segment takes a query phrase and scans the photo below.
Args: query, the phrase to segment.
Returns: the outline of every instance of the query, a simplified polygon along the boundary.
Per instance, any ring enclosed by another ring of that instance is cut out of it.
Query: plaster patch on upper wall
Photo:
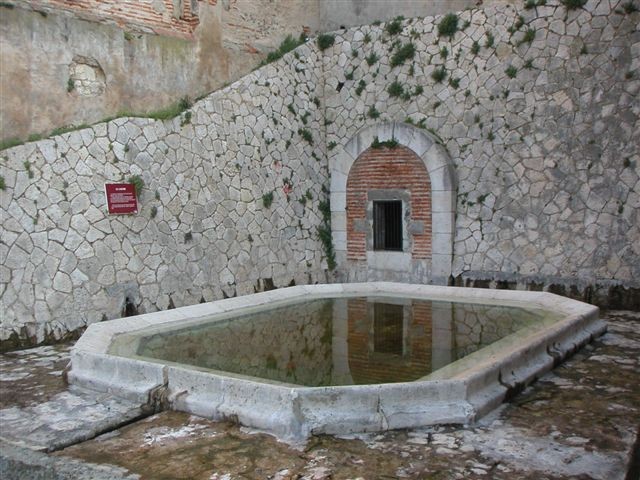
[[[69,90],[80,96],[89,97],[93,97],[103,95],[106,90],[106,80],[104,72],[98,61],[93,58],[76,55],[69,67]]]

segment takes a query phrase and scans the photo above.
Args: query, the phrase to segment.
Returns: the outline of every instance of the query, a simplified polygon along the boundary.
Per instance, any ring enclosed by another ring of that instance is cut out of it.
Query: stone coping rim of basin
[[[275,302],[292,302],[301,298],[314,299],[333,297],[351,296],[357,294],[367,295],[386,294],[390,296],[397,295],[419,299],[448,301],[460,298],[468,303],[493,304],[498,301],[503,305],[538,308],[549,311],[553,308],[560,308],[565,313],[586,313],[593,310],[597,311],[597,307],[546,292],[518,291],[408,284],[388,282],[370,282],[366,283],[305,285],[290,287],[168,310],[149,313],[91,324],[74,346],[74,351],[87,351],[107,353],[114,336],[123,333],[130,333],[182,320],[192,322],[196,322],[215,315],[265,305],[278,306]]]

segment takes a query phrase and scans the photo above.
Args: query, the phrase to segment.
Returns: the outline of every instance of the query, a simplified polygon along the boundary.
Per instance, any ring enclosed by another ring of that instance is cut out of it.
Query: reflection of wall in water
[[[348,321],[348,362],[353,384],[379,383],[403,381],[408,378],[416,379],[430,372],[432,351],[431,305],[426,302],[407,301],[398,305],[404,309],[404,321],[402,335],[398,335],[398,326],[391,325],[396,321],[392,319],[386,326],[388,336],[384,339],[380,330],[385,328],[378,319],[377,326],[374,311],[374,304],[361,297],[347,301]],[[394,344],[402,341],[402,345]]]
[[[291,383],[310,385],[327,385],[331,379],[331,300],[319,300],[289,308],[282,308],[256,314],[248,318],[235,318],[220,325],[151,336],[141,344],[140,353],[150,357],[208,368],[221,370]]]
[[[500,306],[464,304],[464,309],[454,303],[452,308],[453,316],[453,359],[459,359],[484,347],[530,324],[533,319],[534,315],[521,310],[517,311]]]

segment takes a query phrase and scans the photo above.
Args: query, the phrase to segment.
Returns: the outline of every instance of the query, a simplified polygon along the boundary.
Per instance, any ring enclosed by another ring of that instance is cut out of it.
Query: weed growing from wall
[[[263,206],[267,209],[271,207],[272,203],[273,203],[274,195],[273,190],[269,192],[264,194],[262,197]]]
[[[432,72],[431,77],[436,83],[440,83],[446,78],[447,74],[445,67],[441,67],[436,69]]]
[[[587,0],[561,0],[561,2],[565,7],[568,10],[572,10],[576,9],[581,8],[587,3]]]
[[[453,37],[458,30],[458,24],[459,20],[457,14],[451,13],[443,17],[439,24],[437,28],[439,37],[445,36],[451,38]]]
[[[0,150],[3,150],[8,149],[22,144],[25,142],[21,139],[16,137],[12,137],[12,138],[7,139],[0,142]]]
[[[302,128],[298,130],[298,134],[305,140],[310,144],[313,145],[313,137],[310,131]]]
[[[402,84],[400,84],[397,80],[393,82],[392,82],[387,89],[388,94],[389,93],[390,97],[400,97],[404,95],[405,94],[405,90]]]
[[[399,142],[394,138],[391,139],[386,141],[379,141],[379,138],[376,136],[373,141],[370,147],[373,149],[389,148],[391,149],[396,148],[399,144]]]
[[[637,7],[631,0],[624,4],[623,5],[623,9],[626,14],[630,14],[639,11],[638,7]]]
[[[141,194],[144,187],[144,182],[142,178],[138,175],[131,175],[127,180],[127,182],[134,185],[135,193],[138,198]]]
[[[403,16],[399,16],[395,18],[390,22],[386,24],[385,31],[391,36],[399,34],[402,30],[402,23],[404,19],[404,17]]]
[[[186,111],[183,116],[181,120],[181,126],[184,126],[191,123],[192,113],[191,111]]]
[[[294,39],[291,35],[288,35],[281,43],[277,50],[269,53],[264,61],[259,65],[262,66],[271,63],[280,59],[287,53],[293,50],[304,43],[306,41],[306,37],[303,32],[298,39]]]
[[[317,42],[318,48],[322,51],[334,45],[335,40],[335,36],[334,35],[326,34],[322,34],[317,37]]]
[[[27,160],[23,162],[23,165],[25,169],[27,172],[28,178],[30,179],[34,178],[34,174],[31,168],[31,163]]]
[[[320,201],[318,207],[322,215],[323,223],[317,228],[318,237],[322,244],[324,249],[328,268],[331,271],[335,270],[336,264],[334,247],[332,242],[331,223],[331,213],[329,200],[325,201]]]
[[[483,45],[487,48],[490,48],[494,46],[495,41],[495,37],[494,36],[491,32],[487,32],[486,34],[486,38],[485,45]]]
[[[538,6],[542,6],[546,5],[546,0],[527,0],[525,4],[525,9],[532,9]]]
[[[533,28],[529,28],[525,33],[522,39],[518,42],[518,46],[519,46],[526,43],[532,43],[535,39],[536,34],[536,30]]]
[[[414,44],[410,42],[407,43],[398,47],[395,53],[391,56],[390,63],[391,67],[395,67],[401,65],[407,60],[414,58],[416,49]]]

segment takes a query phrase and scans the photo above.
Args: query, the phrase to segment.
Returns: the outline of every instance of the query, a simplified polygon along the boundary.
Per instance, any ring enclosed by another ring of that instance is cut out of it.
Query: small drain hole
[[[125,303],[123,309],[123,317],[128,317],[138,315],[138,310],[136,306],[128,295],[125,299]]]

